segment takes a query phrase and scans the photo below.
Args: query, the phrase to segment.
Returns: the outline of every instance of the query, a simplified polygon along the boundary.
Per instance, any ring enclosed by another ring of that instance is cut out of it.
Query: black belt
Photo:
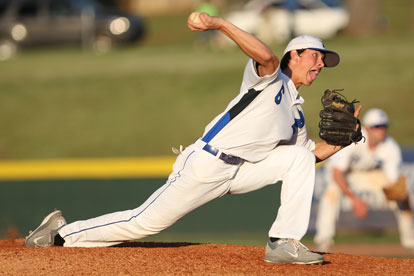
[[[239,157],[228,155],[222,152],[218,158],[228,164],[235,165],[239,165],[243,163],[244,161],[245,160]],[[208,144],[207,144],[203,147],[203,151],[204,150],[215,156],[219,153],[219,150]]]

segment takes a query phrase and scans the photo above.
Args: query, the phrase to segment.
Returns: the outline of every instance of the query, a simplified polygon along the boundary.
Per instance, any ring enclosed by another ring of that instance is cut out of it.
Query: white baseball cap
[[[387,126],[388,124],[389,123],[387,114],[382,110],[377,108],[373,108],[373,109],[368,110],[365,114],[363,118],[363,122],[365,126],[369,127],[382,126]]]
[[[306,49],[311,49],[320,51],[324,53],[325,55],[324,61],[325,67],[334,67],[339,64],[340,60],[339,56],[336,52],[332,51],[326,49],[322,41],[318,38],[308,35],[303,35],[292,39],[288,44],[283,54],[283,57],[287,53],[293,50]]]

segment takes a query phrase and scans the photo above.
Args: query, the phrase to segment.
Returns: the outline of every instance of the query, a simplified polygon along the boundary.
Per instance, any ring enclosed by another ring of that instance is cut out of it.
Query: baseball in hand
[[[190,18],[191,22],[195,24],[201,24],[200,15],[200,13],[198,12],[193,12],[192,14],[191,12]]]

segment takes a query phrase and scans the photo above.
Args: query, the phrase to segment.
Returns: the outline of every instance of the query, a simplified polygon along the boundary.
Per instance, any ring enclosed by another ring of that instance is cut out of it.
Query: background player
[[[341,203],[341,196],[345,195],[352,203],[353,212],[357,218],[365,218],[368,213],[368,203],[361,199],[360,195],[368,192],[376,200],[372,200],[373,207],[388,207],[393,209],[398,223],[401,243],[404,247],[414,249],[414,227],[410,210],[407,200],[396,202],[388,202],[382,188],[396,185],[400,177],[400,169],[402,160],[400,147],[394,139],[387,134],[387,130],[389,123],[387,114],[383,110],[377,109],[369,109],[363,119],[363,133],[366,138],[365,143],[353,144],[330,158],[325,165],[324,176],[327,186],[322,196],[319,204],[316,225],[315,243],[320,251],[326,252],[333,243],[333,238],[335,234],[336,222],[339,216]]]
[[[46,247],[54,244],[69,247],[88,247],[109,246],[130,240],[136,240],[162,231],[193,210],[216,198],[229,194],[239,194],[253,191],[282,180],[281,203],[276,219],[269,232],[269,241],[266,247],[265,260],[269,262],[310,264],[323,262],[323,255],[312,252],[299,242],[306,232],[308,227],[315,176],[315,161],[322,161],[343,147],[329,145],[325,142],[316,143],[308,139],[302,105],[304,101],[297,91],[302,85],[309,86],[317,79],[323,67],[335,67],[339,62],[339,55],[326,49],[319,39],[309,36],[303,36],[293,39],[287,46],[280,64],[278,59],[268,47],[255,37],[221,18],[197,13],[190,16],[187,23],[189,28],[194,31],[218,30],[233,40],[249,58],[245,70],[239,94],[230,102],[226,109],[208,124],[202,137],[179,153],[167,182],[150,196],[142,205],[135,209],[103,215],[99,217],[67,224],[60,211],[56,211],[50,214],[42,221],[41,225],[26,238],[26,247]],[[355,117],[359,114],[360,106],[355,113]]]

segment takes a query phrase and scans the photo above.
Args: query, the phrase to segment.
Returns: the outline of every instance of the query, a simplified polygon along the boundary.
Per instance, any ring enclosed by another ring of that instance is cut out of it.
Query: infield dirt
[[[25,248],[23,239],[0,240],[0,275],[141,275],[319,275],[413,275],[414,259],[406,259],[360,256],[338,253],[324,253],[325,262],[321,265],[272,264],[263,261],[265,247],[255,246],[215,244],[177,243],[145,242],[136,242],[126,243],[118,247],[98,248],[74,248],[52,247],[43,249],[33,248]]]

